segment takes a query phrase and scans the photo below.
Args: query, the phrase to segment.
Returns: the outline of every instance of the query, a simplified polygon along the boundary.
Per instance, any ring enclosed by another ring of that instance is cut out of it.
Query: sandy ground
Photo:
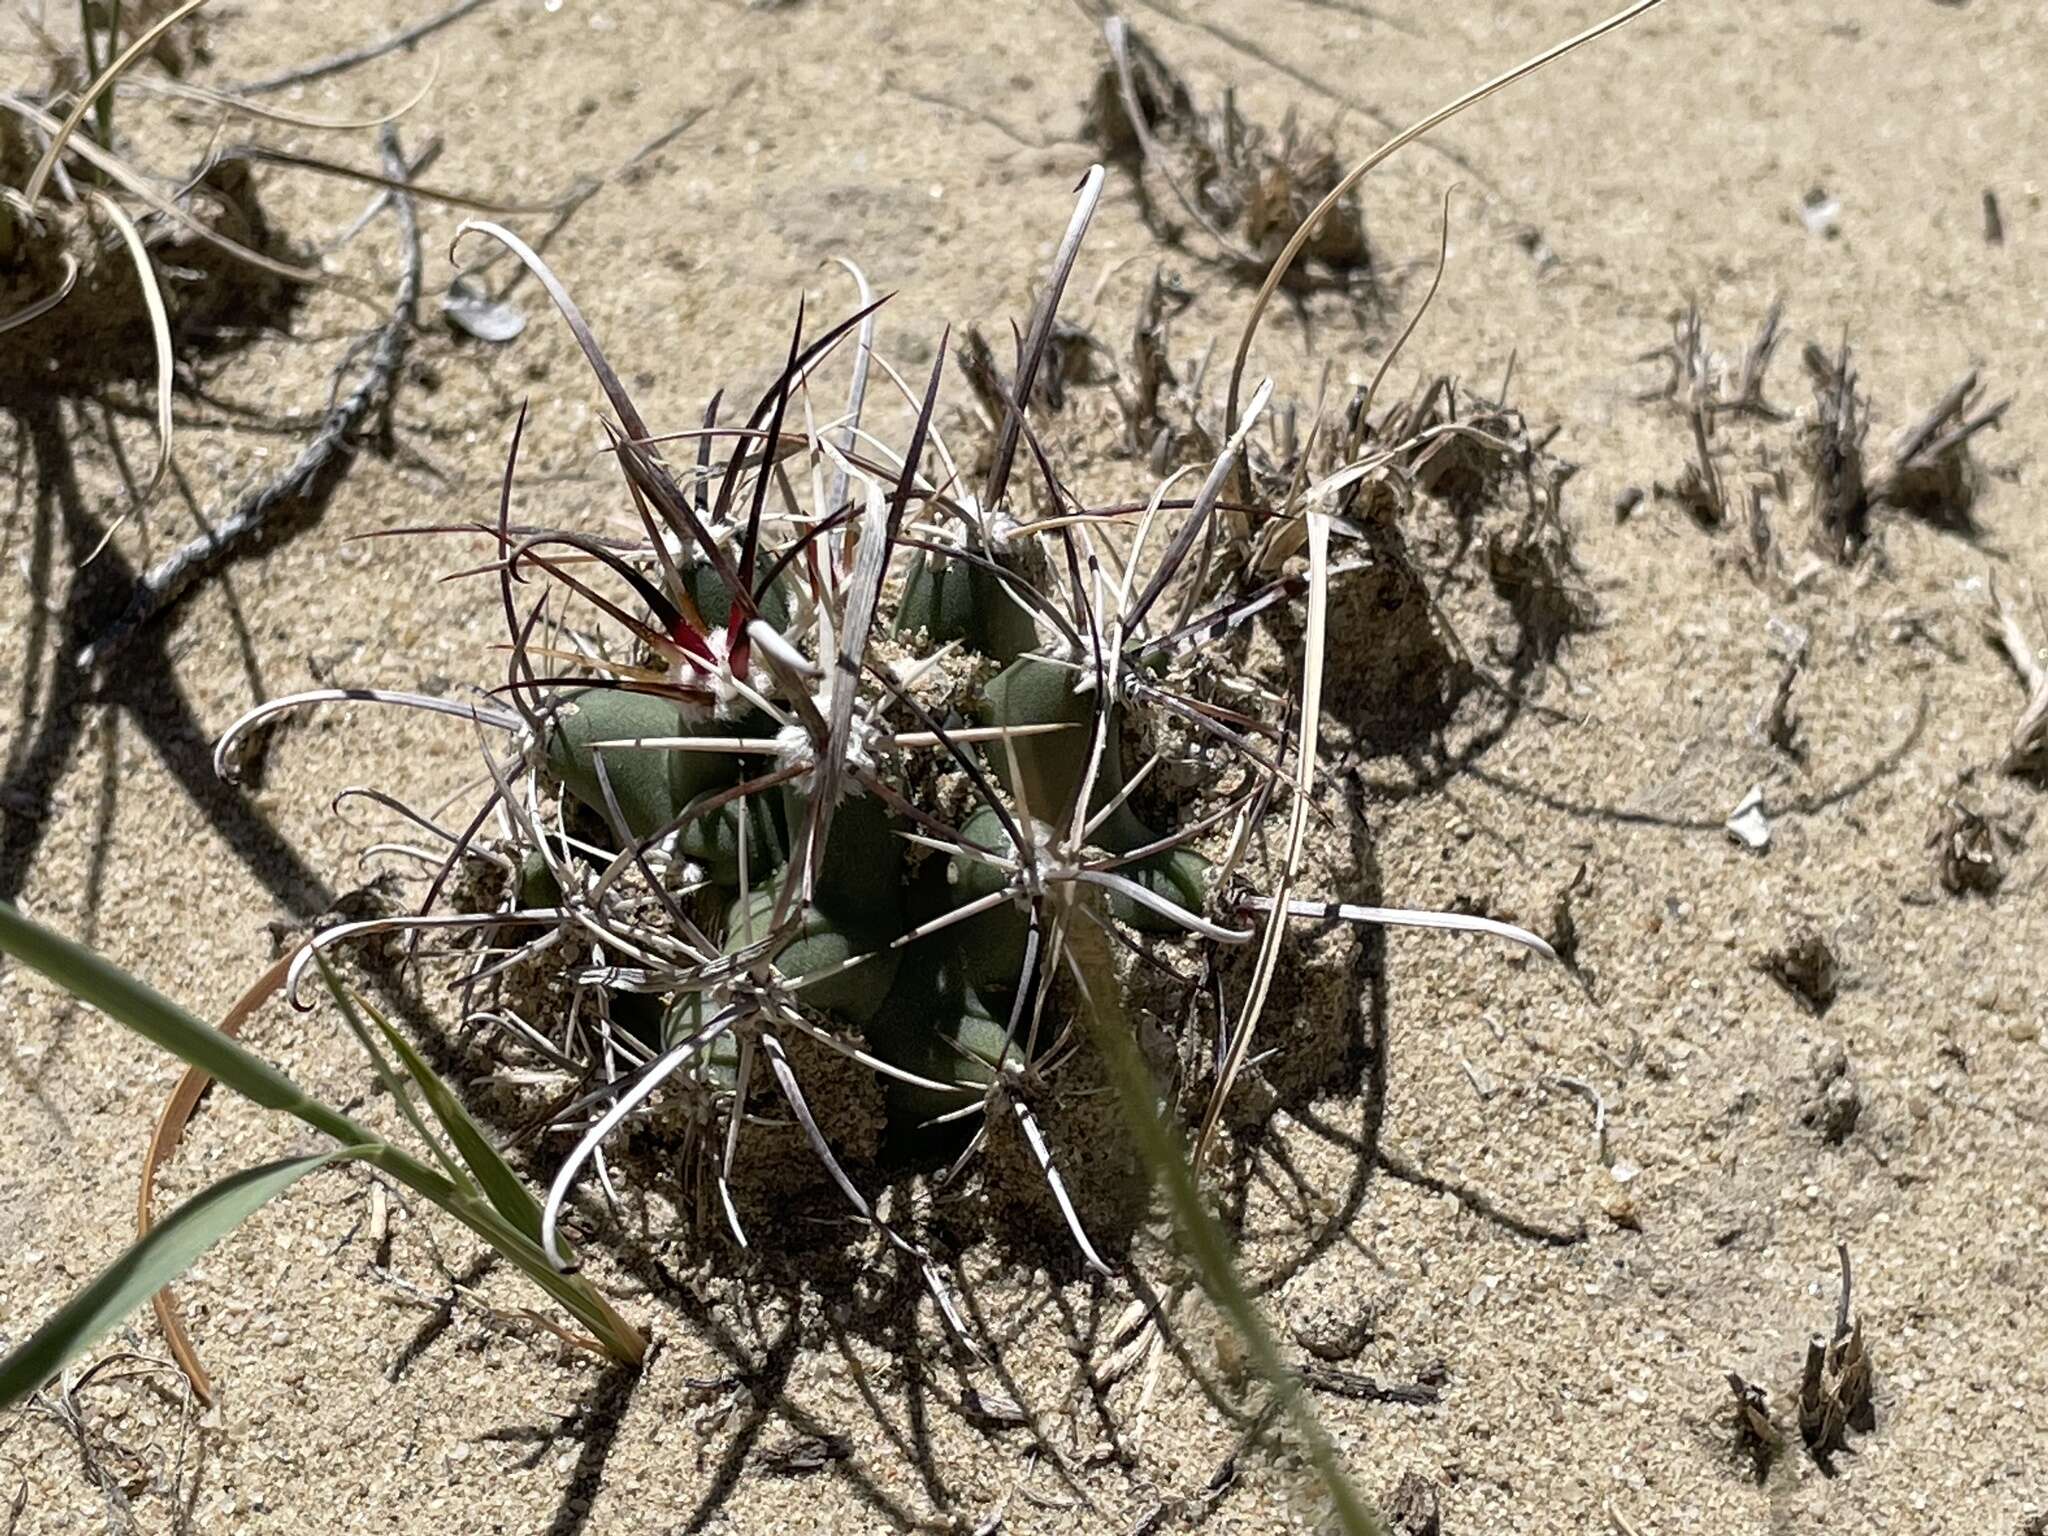
[[[1434,1407],[1314,1395],[1362,1483],[1381,1494],[1412,1472],[1439,1489],[1444,1532],[2022,1531],[2048,1511],[2048,1323],[2036,1281],[2048,1256],[2048,950],[2033,788],[1992,772],[2024,695],[1978,627],[1985,577],[2020,593],[2048,580],[2035,498],[2048,384],[2045,188],[2048,25],[2022,4],[1674,1],[1616,42],[1470,114],[1367,185],[1371,236],[1409,303],[1434,252],[1441,190],[1457,179],[1448,275],[1396,382],[1448,370],[1489,389],[1514,359],[1513,399],[1581,469],[1564,503],[1604,612],[1506,727],[1483,691],[1452,722],[1447,775],[1394,759],[1357,764],[1379,894],[1407,906],[1459,901],[1540,924],[1573,873],[1587,991],[1488,946],[1401,933],[1384,945],[1385,1155],[1441,1188],[1360,1166],[1356,1102],[1281,1121],[1239,1173],[1247,1266],[1291,1340],[1369,1318],[1343,1368],[1396,1384],[1442,1373]],[[143,1319],[82,1389],[0,1424],[4,1530],[845,1531],[1266,1531],[1315,1520],[1297,1451],[1244,1446],[1234,1350],[1185,1302],[1156,1365],[1092,1388],[1131,1293],[983,1244],[961,1256],[960,1283],[1001,1344],[989,1364],[959,1365],[903,1275],[747,1294],[675,1229],[633,1231],[639,1263],[600,1269],[661,1348],[638,1378],[607,1371],[521,1320],[529,1296],[440,1221],[401,1212],[379,1263],[360,1178],[307,1184],[207,1258],[182,1290],[223,1401],[200,1418]],[[0,621],[2,893],[214,1015],[268,962],[272,923],[305,922],[367,877],[355,857],[378,831],[328,802],[360,779],[432,805],[474,771],[462,733],[368,712],[316,715],[277,740],[260,788],[218,787],[205,760],[211,737],[255,699],[324,683],[443,686],[493,669],[488,593],[434,584],[448,549],[351,535],[486,511],[516,402],[531,399],[527,504],[552,518],[611,517],[588,375],[529,284],[530,330],[496,351],[426,329],[396,402],[391,457],[364,454],[318,523],[203,589],[91,697],[58,660],[93,614],[69,574],[121,503],[99,408],[64,406],[64,447],[10,422]],[[1075,137],[1100,35],[1079,9],[892,4],[504,0],[440,35],[441,81],[403,132],[446,139],[432,181],[516,201],[610,172],[689,111],[704,116],[581,208],[549,249],[653,423],[691,423],[712,389],[757,389],[780,360],[800,292],[817,315],[849,306],[840,254],[892,291],[881,342],[907,369],[929,361],[941,325],[1022,315],[1090,153]],[[1738,349],[1776,294],[1787,308],[1773,397],[1807,407],[1799,345],[1854,340],[1877,448],[1971,366],[2019,403],[1988,440],[1976,542],[1883,514],[1879,554],[1769,593],[1667,501],[1615,520],[1619,492],[1677,479],[1690,437],[1636,358],[1695,296],[1721,349]],[[174,1067],[16,970],[0,973],[0,1334],[17,1339],[124,1243],[145,1139]],[[1598,14],[1587,2],[1145,6],[1133,19],[1206,95],[1234,82],[1245,111],[1270,123],[1291,105],[1352,149]],[[295,432],[366,312],[323,297],[295,330],[210,370],[179,441],[187,488],[123,530],[94,580],[116,581],[295,450]],[[1807,1337],[1833,1318],[1838,1241],[1851,1251],[1878,1417],[1828,1479],[1795,1447],[1761,1486],[1730,1442],[1727,1370],[1767,1386],[1784,1423]],[[1185,354],[1236,334],[1247,292],[1154,243],[1116,182],[1077,273],[1071,316],[1119,340],[1157,259],[1199,291],[1175,333]],[[214,22],[209,80],[261,76],[409,21],[402,6],[312,8],[244,0]],[[1268,323],[1256,363],[1291,394],[1366,375],[1397,320],[1326,305]],[[2017,842],[1995,898],[1956,898],[1936,885],[1927,841],[1963,781]],[[271,1009],[252,1038],[307,1082],[347,1100],[367,1079],[331,1020]],[[296,1142],[244,1106],[211,1104],[173,1174],[177,1191]],[[1809,925],[1841,956],[1842,995],[1816,1019],[1756,967]],[[361,115],[410,95],[425,61],[403,55],[288,95],[300,111]],[[1811,633],[1796,763],[1755,733],[1779,673],[1771,619]],[[363,193],[268,172],[269,206],[293,232],[345,226]],[[1803,1118],[1840,1051],[1861,1113],[1837,1144]],[[1759,855],[1720,830],[1747,788],[1761,783],[1775,836]],[[455,213],[426,210],[428,294],[445,287]],[[396,269],[384,220],[341,260],[387,285]],[[1089,494],[1131,495],[1138,465],[1096,463]],[[1834,239],[1797,216],[1816,186],[1841,204]],[[1606,1164],[1585,1101],[1556,1080],[1584,1082],[1606,1106]],[[1015,1397],[1031,1423],[993,1422],[972,1393]],[[118,421],[130,458],[146,454],[146,415]],[[1485,1214],[1512,1218],[1583,1239],[1549,1244]],[[2002,207],[2004,243],[1986,241],[1985,192]]]

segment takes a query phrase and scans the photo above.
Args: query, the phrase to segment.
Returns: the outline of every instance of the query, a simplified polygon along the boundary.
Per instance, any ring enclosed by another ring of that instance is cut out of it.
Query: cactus
[[[1248,436],[1270,393],[1262,388],[1193,496],[1080,515],[1039,452],[1046,516],[1033,520],[1011,478],[1023,427],[1013,405],[978,494],[969,495],[932,423],[946,359],[943,347],[900,455],[860,431],[875,305],[808,341],[799,326],[787,367],[737,430],[706,416],[694,472],[670,468],[562,285],[514,235],[482,225],[540,275],[587,354],[617,418],[614,446],[645,544],[565,530],[512,535],[517,431],[495,531],[511,661],[496,701],[471,703],[339,689],[274,701],[229,731],[308,701],[357,698],[411,704],[496,729],[512,750],[493,759],[494,794],[454,845],[428,906],[464,860],[501,873],[503,896],[429,921],[482,936],[468,974],[473,1018],[512,1027],[563,1063],[597,1060],[607,1079],[581,1141],[563,1163],[542,1215],[550,1253],[563,1200],[606,1138],[668,1084],[698,1129],[731,1235],[749,1240],[728,1184],[755,1091],[777,1092],[855,1210],[875,1216],[822,1128],[784,1043],[802,1035],[875,1074],[888,1144],[912,1157],[1000,1102],[1016,1120],[1081,1255],[1104,1265],[1060,1179],[1037,1121],[1051,1072],[1088,1048],[1073,1016],[1081,993],[1126,985],[1119,970],[1085,976],[1076,951],[1146,956],[1250,941],[1241,913],[1272,913],[1260,967],[1269,976],[1279,926],[1292,915],[1484,929],[1541,948],[1541,940],[1489,921],[1249,896],[1210,866],[1280,796],[1300,801],[1312,782],[1289,733],[1235,708],[1253,681],[1231,673],[1223,642],[1269,608],[1321,602],[1317,571],[1260,582],[1246,506],[1222,512],[1223,489],[1247,476]],[[1266,551],[1316,542],[1299,475],[1248,474]],[[1028,400],[1068,270],[1101,186],[1092,174],[1025,339],[1013,399]],[[850,338],[856,351],[848,409],[839,420],[797,431],[786,420],[791,399]],[[564,1015],[528,1020],[500,1000],[504,976],[522,964],[554,977]],[[1248,1024],[1215,1069],[1210,1121],[1240,1063]],[[923,1250],[885,1225],[890,1242],[916,1257],[948,1317],[952,1309]],[[1178,787],[1147,782],[1164,751],[1182,755]],[[1176,526],[1138,569],[1155,515]],[[783,493],[808,480],[818,499],[800,510]],[[1328,484],[1353,487],[1364,473],[1334,464]],[[1121,998],[1093,996],[1100,1017],[1123,1017]],[[1313,739],[1314,692],[1304,691],[1302,731]],[[1284,888],[1303,836],[1296,809]],[[564,546],[584,562],[573,576],[555,551]],[[769,464],[806,455],[809,475]]]

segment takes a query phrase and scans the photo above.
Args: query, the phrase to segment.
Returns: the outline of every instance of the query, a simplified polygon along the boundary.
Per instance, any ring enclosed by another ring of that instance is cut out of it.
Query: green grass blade
[[[461,1222],[584,1324],[611,1358],[636,1365],[646,1357],[647,1341],[633,1326],[617,1314],[589,1282],[578,1274],[557,1272],[541,1247],[484,1200],[457,1186],[420,1159],[395,1146],[380,1144],[361,1153],[363,1160]]]
[[[27,918],[11,903],[0,901],[0,951],[14,956],[119,1023],[263,1107],[285,1111],[350,1146],[375,1139],[354,1121],[311,1098],[276,1067],[85,947]]]
[[[456,1141],[473,1132],[483,1153],[476,1182],[454,1163],[419,1117],[405,1080],[393,1072],[358,1016],[352,1020],[403,1109],[451,1168],[452,1178],[307,1095],[272,1065],[88,949],[28,919],[10,904],[0,900],[0,953],[12,955],[118,1022],[263,1107],[284,1111],[342,1143],[341,1151],[246,1172],[224,1181],[161,1224],[0,1368],[0,1408],[17,1401],[184,1268],[232,1226],[301,1175],[328,1161],[358,1157],[464,1223],[583,1323],[611,1357],[634,1364],[645,1358],[647,1342],[584,1278],[555,1271],[537,1242],[539,1210],[525,1190],[489,1189],[481,1175],[512,1180],[511,1170],[471,1122]],[[430,1097],[448,1090],[428,1073],[419,1081]],[[480,1191],[532,1215],[505,1213]],[[329,979],[346,1012],[348,999]],[[403,1056],[413,1054],[394,1036]]]
[[[582,1275],[557,1271],[542,1248],[492,1207],[476,1200],[461,1199],[444,1204],[444,1209],[464,1223],[582,1323],[612,1358],[637,1365],[645,1358],[647,1342],[637,1329],[620,1317]]]
[[[1102,933],[1078,913],[1066,928],[1065,942],[1085,983],[1081,1015],[1092,1043],[1098,1048],[1141,1157],[1164,1192],[1177,1232],[1207,1294],[1245,1343],[1253,1365],[1296,1426],[1344,1536],[1389,1536],[1387,1526],[1350,1481],[1339,1457],[1238,1272],[1227,1234],[1210,1210],[1182,1140],[1158,1110],[1154,1083],[1119,1007],[1120,991]]]
[[[427,1105],[447,1133],[478,1188],[501,1216],[538,1245],[541,1237],[541,1206],[489,1137],[417,1049],[365,998],[355,1001],[374,1021],[420,1090]]]
[[[457,1188],[469,1193],[476,1187],[461,1164],[429,1126],[414,1103],[408,1080],[395,1070],[363,1020],[357,1004],[361,1001],[340,980],[323,957],[316,952],[314,958],[326,989],[368,1057],[386,1092]],[[380,1016],[377,1021],[388,1035],[391,1029]]]
[[[309,1173],[339,1161],[366,1156],[372,1148],[348,1147],[271,1163],[233,1174],[191,1199],[118,1258],[0,1364],[0,1412],[23,1400],[88,1349],[260,1208]]]

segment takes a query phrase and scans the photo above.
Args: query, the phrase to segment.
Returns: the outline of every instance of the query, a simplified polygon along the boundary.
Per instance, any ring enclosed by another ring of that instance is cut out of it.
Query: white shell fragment
[[[1726,830],[1731,837],[1753,851],[1762,852],[1768,848],[1771,837],[1771,828],[1764,809],[1762,784],[1754,784],[1743,797],[1725,824]]]
[[[1840,201],[1817,187],[1808,192],[1798,207],[1799,217],[1809,233],[1819,238],[1832,239],[1840,234],[1841,208]]]
[[[509,342],[521,334],[527,325],[525,314],[507,304],[493,301],[466,279],[457,277],[440,300],[440,307],[444,316],[453,327],[478,340],[494,343]]]

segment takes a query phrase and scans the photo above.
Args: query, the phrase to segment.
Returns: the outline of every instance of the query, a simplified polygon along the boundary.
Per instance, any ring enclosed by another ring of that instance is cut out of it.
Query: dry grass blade
[[[1276,908],[1266,925],[1252,984],[1231,1036],[1228,1055],[1219,1069],[1194,1147],[1194,1166],[1198,1169],[1204,1164],[1224,1107],[1247,1058],[1255,1028],[1270,989],[1286,927],[1285,906],[1298,870],[1313,799],[1327,629],[1330,518],[1312,505],[1304,510],[1308,535],[1309,583],[1301,701],[1296,752],[1294,793],[1280,875],[1271,898]]]
[[[246,493],[221,515],[208,519],[206,530],[152,565],[135,584],[124,613],[76,653],[80,668],[94,671],[125,646],[204,573],[261,531],[277,508],[301,496],[338,463],[376,398],[387,398],[414,324],[422,267],[415,214],[411,199],[400,193],[389,198],[400,231],[401,273],[397,292],[380,329],[367,338],[369,361],[354,389],[332,403],[313,438],[280,475]],[[394,129],[386,127],[382,136],[386,163],[399,171],[405,167]]]
[[[64,272],[54,290],[40,299],[34,300],[13,314],[0,318],[0,333],[31,323],[63,303],[74,289],[79,273],[79,267],[75,258],[67,252],[63,254]]]
[[[131,217],[112,199],[96,189],[89,194],[92,203],[117,229],[133,262],[150,322],[157,363],[157,422],[158,453],[151,477],[133,505],[147,504],[159,487],[170,465],[172,434],[172,395],[174,376],[174,356],[167,310],[144,239]],[[129,514],[125,512],[111,523],[84,564],[99,554]]]
[[[51,141],[23,189],[23,195],[31,206],[37,203],[67,143],[101,94],[173,27],[205,4],[209,0],[186,0],[181,5],[144,30],[81,93],[71,111],[53,133]]]
[[[366,130],[397,122],[419,105],[439,82],[440,60],[436,57],[425,82],[403,104],[375,117],[352,119],[325,119],[280,108],[257,105],[241,96],[183,80],[144,78],[120,82],[125,89],[191,100],[266,121],[321,132],[337,132]]]
[[[1235,352],[1226,401],[1226,419],[1234,419],[1249,350],[1263,313],[1316,227],[1367,174],[1401,148],[1493,94],[1655,8],[1663,0],[1639,0],[1622,11],[1504,72],[1403,130],[1353,168],[1328,194],[1296,231],[1273,264],[1256,298]]]
[[[136,1235],[138,1240],[148,1235],[153,1223],[153,1198],[157,1172],[175,1153],[198,1102],[214,1078],[196,1065],[186,1070],[160,1114],[145,1157],[138,1192]],[[152,1309],[174,1360],[189,1382],[196,1398],[204,1407],[213,1403],[213,1385],[185,1328],[175,1296],[167,1285],[152,1296]],[[275,961],[226,1013],[217,1028],[230,1039],[238,1037],[246,1023],[282,986],[297,952],[288,952]]]
[[[1060,299],[1100,197],[1105,177],[1103,166],[1091,165],[1078,190],[1077,204],[1058,251],[1025,342],[1012,394],[982,500],[983,517],[992,515],[1006,488],[1022,426],[1023,413],[1031,394],[1039,365],[1050,340]]]
[[[1363,463],[1343,468],[1310,491],[1301,513],[1310,554],[1299,734],[1296,751],[1294,800],[1290,810],[1288,837],[1279,880],[1265,907],[1269,914],[1252,982],[1205,1112],[1195,1149],[1196,1167],[1205,1159],[1225,1105],[1249,1051],[1252,1036],[1268,995],[1289,916],[1296,914],[1288,895],[1298,870],[1314,788],[1327,627],[1330,517],[1322,508],[1334,490],[1362,473]],[[1428,292],[1376,370],[1359,409],[1362,418],[1387,373],[1413,335],[1438,291],[1448,250],[1448,218],[1452,188],[1446,190],[1437,269]],[[1263,381],[1254,402],[1263,400],[1271,385]],[[1520,929],[1504,935],[1522,941]]]

